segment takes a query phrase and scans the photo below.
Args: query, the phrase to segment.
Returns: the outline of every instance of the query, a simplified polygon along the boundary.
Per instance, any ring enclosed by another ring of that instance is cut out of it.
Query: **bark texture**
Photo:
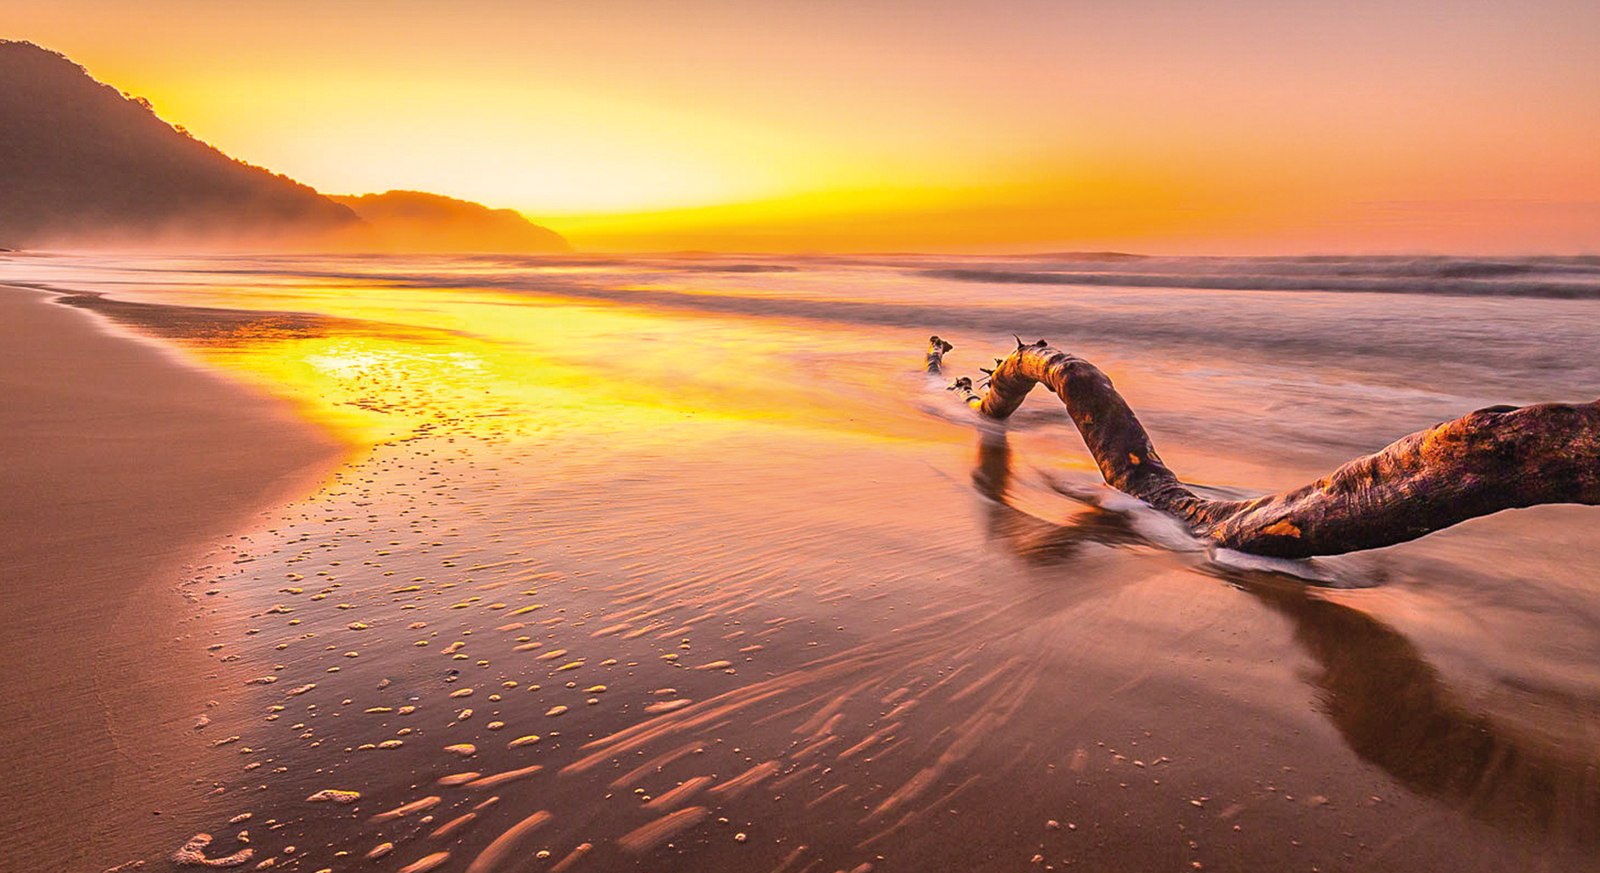
[[[1406,635],[1360,610],[1327,599],[1271,574],[1211,565],[1204,571],[1228,581],[1292,623],[1294,641],[1313,665],[1297,674],[1317,695],[1320,710],[1358,756],[1379,767],[1411,791],[1434,798],[1492,824],[1590,844],[1600,841],[1600,758],[1589,736],[1600,703],[1556,690],[1534,693],[1523,701],[1541,711],[1531,720],[1495,718],[1468,689],[1455,688]],[[1075,513],[1063,523],[1049,522],[1013,506],[1011,452],[1005,431],[987,430],[980,435],[973,485],[986,497],[987,533],[991,541],[1034,569],[1067,568],[1068,576],[1079,579],[1072,566],[1085,544],[1132,548],[1152,545],[1123,514],[1097,509]]]
[[[930,337],[929,346],[926,356],[926,369],[929,374],[939,374],[942,370],[942,355],[954,349],[953,345],[934,335]]]
[[[988,374],[987,385],[975,388],[970,379],[959,379],[950,387],[983,416],[1003,421],[1016,410],[1036,384],[1043,384],[1060,398],[1108,484],[1186,522],[1195,534],[1223,547],[1267,556],[1297,558],[1374,548],[1411,540],[1468,519],[1508,509],[1550,503],[1600,504],[1600,403],[1490,407],[1409,435],[1372,454],[1351,461],[1321,479],[1294,490],[1245,501],[1207,499],[1194,493],[1160,460],[1143,426],[1106,376],[1089,362],[1039,341],[1028,345],[1021,343]],[[934,353],[941,340],[931,345],[927,363],[932,373],[949,347]]]

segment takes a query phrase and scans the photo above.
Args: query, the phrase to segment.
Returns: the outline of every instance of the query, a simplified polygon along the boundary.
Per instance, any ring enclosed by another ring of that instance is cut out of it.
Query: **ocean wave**
[[[1165,287],[1207,290],[1408,294],[1593,300],[1600,299],[1600,270],[1563,269],[1563,278],[1537,278],[1541,274],[1557,273],[1542,265],[1487,263],[1438,264],[1425,272],[1410,267],[1387,272],[1355,271],[1218,273],[1205,271],[1123,272],[1077,270],[1026,270],[979,268],[940,268],[915,271],[917,276],[975,283],[1148,288]],[[1571,281],[1568,275],[1587,272],[1596,277],[1590,281]],[[1509,276],[1524,277],[1508,281]]]

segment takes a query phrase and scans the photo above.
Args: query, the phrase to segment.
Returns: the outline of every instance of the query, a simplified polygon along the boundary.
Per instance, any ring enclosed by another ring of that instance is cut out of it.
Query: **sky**
[[[1600,4],[1589,0],[1125,0],[1109,1],[695,0],[244,2],[233,0],[0,0],[0,36],[30,40],[68,55],[101,80],[151,100],[159,114],[230,154],[336,194],[418,188],[518,209],[591,250],[910,251],[1007,252],[1110,248],[1165,253],[1600,253]]]

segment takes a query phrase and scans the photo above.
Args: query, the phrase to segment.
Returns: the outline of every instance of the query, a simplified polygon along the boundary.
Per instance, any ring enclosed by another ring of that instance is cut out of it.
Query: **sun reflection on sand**
[[[458,276],[423,258],[420,263],[252,264],[265,278],[209,280],[197,270],[82,304],[170,341],[201,362],[284,397],[350,445],[349,461],[318,488],[220,547],[181,587],[229,628],[206,642],[230,704],[210,710],[201,734],[228,771],[203,802],[214,840],[193,851],[307,868],[442,869],[700,870],[940,869],[1013,870],[1029,866],[1282,868],[1425,858],[1516,857],[1527,840],[1555,867],[1599,844],[1585,725],[1594,671],[1562,659],[1590,644],[1582,609],[1547,610],[1567,589],[1527,582],[1589,558],[1538,551],[1537,519],[1489,518],[1490,533],[1454,532],[1367,561],[1388,588],[1323,597],[1285,580],[1219,569],[1159,543],[1128,517],[1068,501],[1051,483],[1090,484],[1096,474],[1058,406],[1035,404],[974,447],[973,424],[921,370],[919,318],[964,306],[966,285],[906,316],[913,284],[898,264],[865,278],[855,266],[809,274],[611,269],[616,288],[529,273],[512,283],[466,258]],[[1305,475],[1280,453],[1232,451],[1228,439],[1269,446],[1255,360],[1203,360],[1206,348],[1180,345],[1126,356],[1117,381],[1156,411],[1164,454],[1223,484]],[[1347,399],[1315,422],[1340,431],[1366,394],[1340,394],[1345,369],[1305,369],[1273,382],[1275,404]],[[1518,629],[1515,685],[1460,648],[1487,627]],[[1143,319],[1159,308],[1143,295],[1088,303],[1071,312]],[[1481,540],[1517,542],[1516,570],[1482,567]],[[965,365],[985,360],[987,327],[952,332]],[[1547,784],[1557,790],[1528,815],[1516,808]],[[1417,687],[1400,698],[1394,675]]]
[[[927,432],[903,414],[850,400],[850,371],[866,375],[874,362],[895,360],[904,353],[881,336],[842,329],[825,335],[772,333],[760,320],[734,315],[709,317],[647,311],[611,303],[591,303],[486,290],[423,290],[388,296],[382,287],[301,284],[290,293],[271,292],[244,298],[213,288],[197,297],[263,308],[261,319],[210,334],[187,347],[194,354],[296,404],[312,418],[357,445],[404,436],[422,425],[440,426],[442,419],[485,436],[556,427],[640,428],[695,417],[769,425],[839,428],[889,440],[926,440]],[[345,330],[287,329],[265,311],[268,307],[310,304],[336,323],[367,326],[358,337]],[[897,382],[903,374],[888,369],[871,375],[874,390],[892,390],[880,373]],[[813,387],[800,395],[791,390],[795,380],[813,379]]]

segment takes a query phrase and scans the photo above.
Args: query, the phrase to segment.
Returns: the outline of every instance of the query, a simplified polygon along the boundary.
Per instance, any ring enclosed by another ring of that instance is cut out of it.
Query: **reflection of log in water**
[[[987,387],[979,394],[970,379],[959,379],[951,387],[986,418],[1005,421],[1016,410],[1036,384],[1044,384],[1061,399],[1108,484],[1186,522],[1195,533],[1220,546],[1263,555],[1294,558],[1369,549],[1406,541],[1475,517],[1507,509],[1549,503],[1600,504],[1600,403],[1487,408],[1405,437],[1372,454],[1351,461],[1320,480],[1297,489],[1250,500],[1214,500],[1195,494],[1160,460],[1145,429],[1105,374],[1088,362],[1040,342],[1025,344],[1019,345],[989,373]],[[936,373],[950,344],[931,336],[927,370]]]
[[[1293,622],[1295,639],[1320,668],[1311,680],[1319,692],[1325,712],[1358,755],[1386,771],[1407,789],[1461,808],[1482,820],[1590,842],[1600,839],[1600,759],[1596,758],[1585,728],[1598,713],[1571,711],[1566,728],[1581,745],[1563,743],[1552,737],[1539,737],[1497,722],[1490,714],[1474,711],[1444,681],[1407,638],[1393,628],[1360,611],[1312,596],[1302,588],[1235,579],[1244,589]],[[1547,706],[1571,709],[1565,701],[1546,701]]]
[[[1018,509],[1009,502],[1012,457],[1008,440],[1003,433],[984,433],[980,439],[979,464],[972,477],[976,489],[990,501],[986,510],[989,536],[1029,565],[1042,566],[1061,563],[1069,559],[1089,543],[1109,545],[1146,545],[1148,541],[1130,527],[1124,515],[1098,508],[1089,508],[1075,516],[1070,524],[1055,524]]]
[[[1303,585],[1266,575],[1210,569],[1292,622],[1295,640],[1318,667],[1309,680],[1319,694],[1323,710],[1354,752],[1387,773],[1406,789],[1463,810],[1486,822],[1584,842],[1600,841],[1600,760],[1584,732],[1596,716],[1595,706],[1574,706],[1566,701],[1544,701],[1550,707],[1570,710],[1569,720],[1555,728],[1588,741],[1579,747],[1508,726],[1464,703],[1402,633],[1361,611],[1317,597]],[[1007,502],[1012,459],[1005,434],[985,434],[979,442],[979,463],[973,477],[979,491],[995,502],[988,514],[991,537],[1030,564],[1062,563],[1086,543],[1113,545],[1148,544],[1121,514],[1096,509],[1059,526],[1016,509]]]

